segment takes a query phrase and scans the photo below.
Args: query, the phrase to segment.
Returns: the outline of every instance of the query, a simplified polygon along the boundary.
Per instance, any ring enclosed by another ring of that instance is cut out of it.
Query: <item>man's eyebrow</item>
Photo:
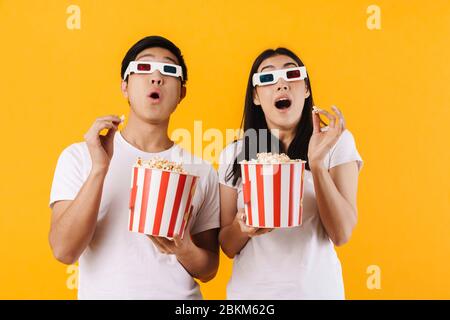
[[[178,64],[173,58],[169,57],[164,57],[164,59],[166,59],[172,62],[174,63],[172,64]]]
[[[137,60],[138,60],[144,57],[150,57],[154,58],[155,56],[152,54],[147,54],[143,55],[137,58]],[[172,58],[167,56],[163,58],[170,61],[174,64],[179,64]]]
[[[154,57],[154,55],[152,54],[147,54],[140,56],[136,58],[136,60],[146,57]]]
[[[293,62],[288,62],[284,64],[283,67],[287,67],[291,65],[296,66],[297,68],[297,64]],[[262,72],[264,69],[269,68],[274,68],[274,66],[272,65],[268,65],[264,67],[263,67],[260,72]]]

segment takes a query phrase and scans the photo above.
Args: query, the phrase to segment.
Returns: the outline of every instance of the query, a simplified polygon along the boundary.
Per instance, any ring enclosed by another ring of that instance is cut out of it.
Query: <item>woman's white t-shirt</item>
[[[78,299],[201,299],[202,297],[197,283],[172,254],[161,254],[145,234],[133,233],[128,230],[129,202],[132,167],[138,157],[148,159],[155,156],[182,163],[185,170],[200,177],[193,199],[193,212],[191,228],[191,235],[220,227],[220,208],[217,173],[211,165],[189,153],[175,144],[169,149],[159,153],[149,153],[141,151],[130,144],[123,138],[120,132],[116,132],[114,139],[114,153],[104,184],[100,207],[94,237],[79,259],[79,276]],[[58,200],[73,200],[87,178],[91,168],[91,160],[86,142],[72,144],[60,154],[55,172],[50,197],[50,208]]]
[[[234,257],[232,275],[227,287],[227,299],[345,299],[341,265],[333,244],[329,238],[320,220],[316,201],[312,174],[307,169],[305,176],[302,225],[294,228],[276,229],[269,233],[251,238],[240,252]],[[329,169],[338,165],[357,160],[359,170],[362,166],[362,160],[356,148],[353,135],[346,129],[337,142],[329,152],[324,162],[325,167]],[[237,180],[237,186],[232,186],[232,179],[227,179],[228,174],[232,169],[232,165],[242,147],[242,139],[227,146],[221,153],[219,162],[219,183],[236,189],[238,193],[237,208],[244,208],[241,180]]]

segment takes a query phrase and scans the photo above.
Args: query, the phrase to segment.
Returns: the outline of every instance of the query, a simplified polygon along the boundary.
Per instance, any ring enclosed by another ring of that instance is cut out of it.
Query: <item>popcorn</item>
[[[317,113],[321,111],[321,109],[315,106],[313,106],[313,112]]]
[[[267,153],[258,153],[257,155],[257,159],[252,159],[248,161],[246,160],[240,162],[243,164],[271,164],[288,163],[302,161],[300,160],[292,160],[284,153],[278,154],[269,152]]]
[[[135,164],[135,167],[140,167],[152,169],[159,169],[161,170],[173,172],[186,174],[186,172],[183,168],[181,164],[174,162],[158,157],[154,157],[148,160],[142,160],[139,156]]]

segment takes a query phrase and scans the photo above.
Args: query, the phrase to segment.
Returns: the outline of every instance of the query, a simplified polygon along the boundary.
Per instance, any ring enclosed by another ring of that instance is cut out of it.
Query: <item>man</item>
[[[172,42],[160,36],[150,36],[139,41],[128,51],[122,62],[121,74],[122,80],[121,89],[130,106],[127,125],[119,132],[118,127],[122,120],[114,115],[97,118],[84,137],[84,142],[72,144],[61,153],[55,172],[50,199],[50,206],[53,212],[49,240],[54,256],[62,263],[69,264],[79,261],[79,299],[202,299],[199,287],[193,277],[205,282],[214,277],[218,268],[219,256],[217,235],[220,226],[218,184],[217,175],[211,165],[193,156],[169,139],[168,128],[170,117],[186,94],[187,69],[181,52]],[[128,227],[128,210],[132,167],[138,157],[148,159],[155,156],[182,163],[186,171],[200,177],[192,202],[191,216],[182,240],[177,234],[173,240],[129,232]],[[105,137],[99,134],[104,129],[109,129]]]

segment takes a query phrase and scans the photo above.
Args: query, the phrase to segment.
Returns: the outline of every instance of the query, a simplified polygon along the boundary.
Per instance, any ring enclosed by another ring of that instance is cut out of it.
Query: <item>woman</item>
[[[284,48],[273,50],[266,50],[257,57],[251,69],[247,87],[243,120],[244,124],[244,140],[238,140],[226,147],[221,153],[219,171],[221,203],[221,228],[219,238],[222,249],[228,257],[234,258],[232,275],[227,287],[227,299],[345,299],[341,265],[334,248],[348,242],[357,220],[356,197],[359,171],[362,165],[352,134],[346,129],[342,113],[335,106],[332,113],[320,109],[314,110],[311,84],[303,63],[292,51]],[[248,160],[256,157],[255,152],[251,152],[252,146],[256,146],[256,152],[284,152],[292,159],[306,160],[303,206],[303,221],[300,227],[281,229],[252,228],[245,224],[244,208],[239,161],[244,159]],[[328,126],[323,128],[320,114],[329,120]],[[254,135],[247,133],[255,130],[261,134]],[[264,136],[263,129],[268,130],[270,134]]]

